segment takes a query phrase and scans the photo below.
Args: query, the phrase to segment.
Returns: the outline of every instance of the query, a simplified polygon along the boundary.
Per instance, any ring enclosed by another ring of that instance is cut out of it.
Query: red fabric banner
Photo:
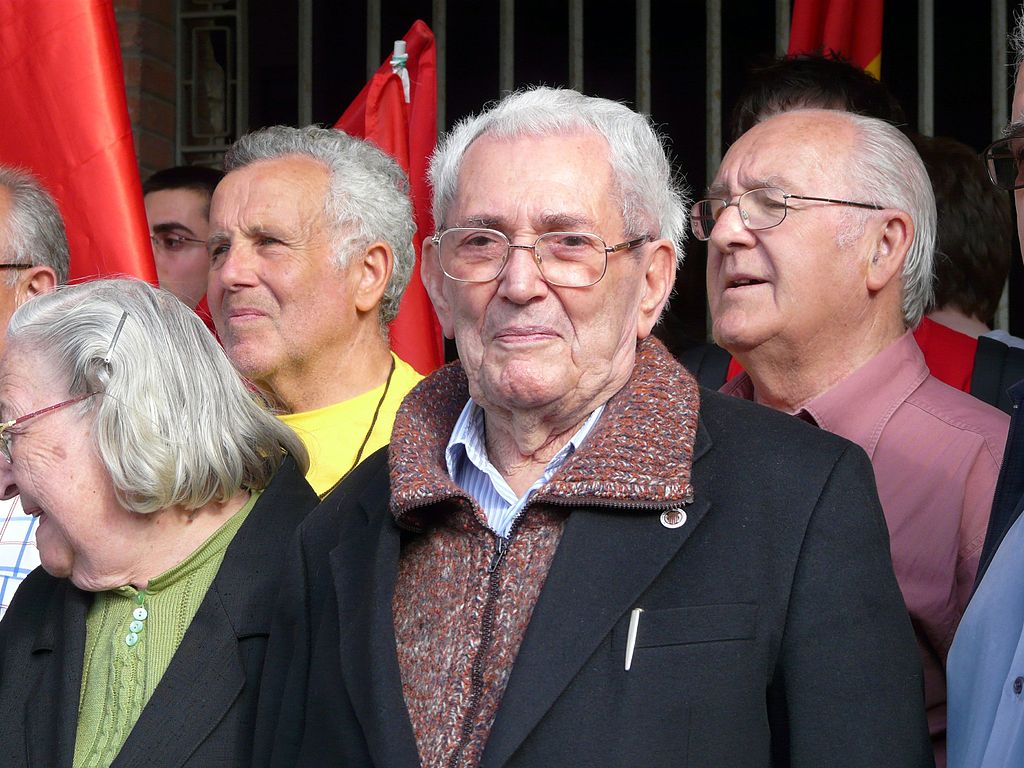
[[[63,0],[59,2],[0,0],[0,100],[5,114],[0,121],[0,163],[21,167],[35,174],[57,201],[65,220],[71,252],[70,279],[79,280],[117,274],[129,274],[157,283],[127,108],[120,50],[111,0]]]
[[[883,0],[795,0],[793,11],[788,56],[807,53],[835,51],[876,77],[880,77],[883,21]]]
[[[410,102],[406,104],[400,76],[394,73],[388,58],[334,125],[351,135],[368,139],[395,158],[409,176],[413,209],[418,228],[415,240],[417,263],[395,319],[390,326],[391,344],[396,354],[424,375],[444,364],[444,344],[440,326],[420,277],[419,268],[422,241],[433,233],[429,186],[427,180],[427,164],[436,142],[436,52],[433,34],[426,24],[417,20],[404,37],[408,59],[406,66],[410,81]]]

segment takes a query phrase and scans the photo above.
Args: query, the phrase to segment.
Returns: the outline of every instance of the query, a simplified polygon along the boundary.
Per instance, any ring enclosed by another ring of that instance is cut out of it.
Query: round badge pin
[[[661,524],[668,529],[675,529],[679,528],[685,524],[687,517],[685,511],[681,508],[673,508],[662,513],[660,517]]]

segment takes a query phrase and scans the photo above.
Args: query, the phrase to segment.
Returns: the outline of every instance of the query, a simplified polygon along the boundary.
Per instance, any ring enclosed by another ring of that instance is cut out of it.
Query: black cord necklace
[[[389,373],[385,383],[383,392],[375,408],[369,428],[366,433],[358,450],[354,461],[350,468],[329,488],[319,495],[320,500],[323,500],[344,481],[351,472],[358,465],[362,458],[365,449],[373,433],[382,407],[387,397],[394,372],[396,367],[394,358],[392,355]]]

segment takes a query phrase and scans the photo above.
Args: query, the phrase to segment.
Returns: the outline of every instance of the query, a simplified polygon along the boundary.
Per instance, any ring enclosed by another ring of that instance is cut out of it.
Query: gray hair
[[[58,208],[51,196],[33,176],[25,171],[7,166],[0,166],[0,186],[10,193],[10,207],[5,226],[6,249],[0,255],[5,263],[29,263],[36,266],[45,266],[53,269],[58,284],[67,283],[69,268],[69,251],[64,223]],[[13,285],[17,278],[16,271],[7,276],[8,285]]]
[[[288,451],[304,471],[308,463],[306,450],[291,430],[262,407],[256,394],[249,391],[199,317],[169,293],[138,280],[115,279],[65,286],[24,303],[13,315],[8,330],[9,349],[44,355],[69,382],[69,394],[101,393],[74,407],[95,412],[93,435],[99,457],[109,473],[121,504],[135,512],[147,513],[178,505],[195,510],[212,501],[224,501],[242,489],[264,489]],[[111,350],[111,345],[124,312],[128,314]]]
[[[309,126],[302,128],[271,126],[243,136],[226,152],[223,170],[230,172],[260,161],[296,155],[309,157],[323,165],[330,176],[330,188],[325,201],[325,217],[333,228],[333,247],[337,265],[344,268],[352,253],[375,242],[386,242],[394,254],[393,272],[380,303],[380,320],[383,329],[396,316],[401,298],[410,278],[415,262],[413,239],[416,229],[409,197],[407,177],[395,161],[369,142],[354,138],[340,130]]]
[[[934,258],[937,224],[936,204],[930,179],[923,162],[910,140],[899,130],[883,120],[840,111],[830,111],[829,115],[851,123],[857,131],[857,140],[845,165],[847,186],[861,200],[906,212],[914,223],[914,235],[905,259],[902,274],[902,309],[905,327],[915,328],[933,301]]]
[[[439,229],[446,225],[447,215],[455,197],[462,160],[470,145],[481,136],[504,138],[585,133],[596,134],[607,141],[613,176],[613,193],[621,208],[627,238],[650,235],[671,240],[675,244],[677,261],[683,262],[689,203],[686,187],[673,177],[665,145],[649,118],[611,100],[585,96],[573,90],[545,87],[537,87],[513,93],[486,108],[480,114],[463,119],[440,142],[431,159],[430,178],[433,189],[433,215]]]
[[[1014,15],[1014,25],[1009,35],[1009,41],[1011,49],[1014,55],[1014,73],[1017,73],[1024,62],[1024,6],[1017,9]]]

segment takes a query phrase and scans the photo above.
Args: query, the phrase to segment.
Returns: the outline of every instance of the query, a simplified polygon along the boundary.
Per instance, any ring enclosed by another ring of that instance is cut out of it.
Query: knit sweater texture
[[[506,552],[498,554],[498,537],[487,527],[485,514],[447,474],[443,453],[456,421],[470,394],[461,364],[454,363],[433,374],[410,393],[396,417],[391,444],[391,511],[400,526],[414,532],[403,548],[392,606],[403,692],[423,766],[478,766],[518,652],[568,518],[574,507],[589,506],[645,509],[692,500],[690,477],[700,397],[696,383],[654,337],[639,344],[634,369],[626,386],[609,401],[605,413],[585,442],[532,497],[513,526]]]
[[[260,492],[254,492],[246,503],[226,521],[196,550],[182,562],[150,581],[140,602],[139,592],[130,585],[97,594],[86,618],[86,644],[73,768],[99,768],[110,765],[121,749],[167,669],[221,565],[227,549],[259,498]],[[125,639],[134,620],[133,611],[143,605],[147,614],[133,644],[128,646]]]

